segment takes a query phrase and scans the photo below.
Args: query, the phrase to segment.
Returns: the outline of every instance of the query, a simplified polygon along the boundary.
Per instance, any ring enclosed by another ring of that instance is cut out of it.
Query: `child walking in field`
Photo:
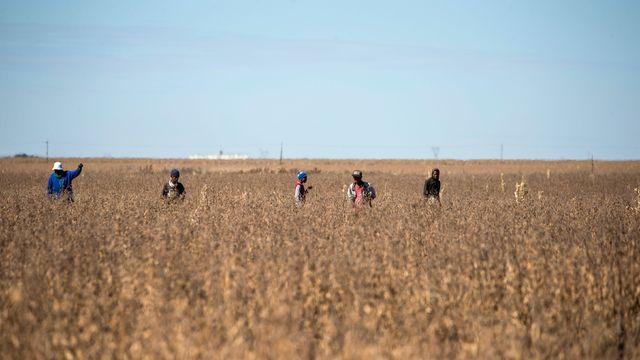
[[[170,174],[170,178],[169,182],[164,185],[162,192],[162,198],[169,201],[180,200],[184,200],[185,194],[185,189],[182,183],[179,182],[180,173],[178,169],[173,169]]]
[[[306,195],[314,186],[310,186],[307,188],[305,188],[305,184],[307,181],[307,172],[301,171],[297,174],[294,195],[295,201],[297,206],[303,206],[306,200]]]
[[[362,171],[356,170],[351,174],[354,180],[347,190],[347,197],[350,202],[355,206],[367,206],[372,207],[372,200],[376,198],[376,193],[374,188],[369,183],[362,180]]]

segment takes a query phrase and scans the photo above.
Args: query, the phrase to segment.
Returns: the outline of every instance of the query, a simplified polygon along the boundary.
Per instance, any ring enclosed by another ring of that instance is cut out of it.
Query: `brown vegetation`
[[[0,247],[0,354],[15,358],[70,357],[357,358],[384,357],[410,358],[471,357],[545,358],[550,357],[640,357],[640,221],[635,190],[640,184],[640,163],[597,163],[595,175],[587,162],[439,162],[445,192],[442,208],[427,206],[419,197],[425,175],[435,163],[388,161],[322,161],[178,162],[188,195],[184,203],[166,204],[160,200],[161,188],[175,162],[144,160],[86,160],[83,175],[74,181],[75,204],[47,201],[43,194],[50,164],[36,159],[1,160]],[[361,168],[379,193],[371,210],[354,213],[345,199],[344,188],[354,167]],[[309,171],[313,188],[303,209],[296,208],[293,199],[293,175],[299,167]],[[531,194],[516,203],[513,193],[502,190],[501,177],[509,190],[524,178]]]

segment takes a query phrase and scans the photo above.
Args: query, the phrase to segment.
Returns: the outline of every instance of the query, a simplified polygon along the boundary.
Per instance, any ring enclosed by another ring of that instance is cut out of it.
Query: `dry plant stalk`
[[[506,185],[504,179],[504,174],[502,173],[500,173],[500,186],[501,192],[505,193],[505,187]]]
[[[203,212],[203,208],[206,203],[207,203],[207,198],[208,186],[206,183],[201,189],[197,204],[190,218],[190,223],[193,225],[197,224],[199,220],[199,215]]]
[[[528,189],[524,180],[523,178],[520,182],[515,184],[515,189],[514,193],[516,202],[522,202],[525,198],[528,192]]]
[[[0,353],[9,358],[319,358],[447,358],[637,358],[640,353],[640,245],[640,217],[629,208],[640,204],[640,162],[603,163],[601,171],[617,174],[607,179],[606,196],[570,163],[522,162],[471,162],[442,165],[454,170],[443,179],[448,203],[437,212],[418,205],[423,177],[418,166],[400,161],[366,161],[368,180],[386,190],[370,210],[354,214],[340,189],[350,182],[354,162],[328,161],[195,161],[175,164],[167,160],[85,160],[85,176],[75,181],[75,203],[50,202],[42,196],[44,161],[0,159]],[[499,188],[473,188],[471,172],[484,182],[501,174],[541,175],[547,167],[561,175],[545,181],[544,196],[556,201],[526,201],[518,205]],[[316,168],[323,170],[313,176],[314,194],[303,209],[295,208],[292,177],[296,168]],[[186,200],[167,205],[157,196],[170,168],[183,168]],[[132,169],[119,172],[119,182],[112,179],[117,169]],[[620,204],[619,198],[628,199],[629,210]],[[137,170],[151,163],[154,171]]]
[[[548,169],[546,171],[546,177],[548,181],[550,178],[551,171],[552,170]]]

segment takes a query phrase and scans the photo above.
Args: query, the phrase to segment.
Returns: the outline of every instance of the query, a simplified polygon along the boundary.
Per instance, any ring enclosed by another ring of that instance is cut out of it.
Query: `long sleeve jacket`
[[[423,196],[426,197],[434,197],[438,198],[440,193],[440,181],[431,177],[430,178],[426,180],[424,185],[423,192]]]
[[[61,175],[56,174],[55,172],[51,174],[48,181],[47,190],[47,194],[51,196],[58,197],[65,191],[72,192],[72,181],[82,172],[82,168],[77,168],[76,170],[66,171]]]

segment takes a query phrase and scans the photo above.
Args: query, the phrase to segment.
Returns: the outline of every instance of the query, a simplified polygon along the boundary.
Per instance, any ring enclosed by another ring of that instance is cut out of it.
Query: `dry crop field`
[[[640,187],[640,162],[596,162],[593,173],[590,162],[440,161],[444,189],[442,209],[427,206],[420,198],[423,180],[434,162],[424,161],[233,161],[196,161],[83,159],[85,170],[74,182],[76,201],[73,205],[45,200],[43,193],[51,163],[36,159],[3,159],[1,164],[0,243],[0,353],[7,358],[465,358],[473,357],[492,358],[640,358],[640,195],[633,190]],[[354,168],[360,168],[379,193],[372,209],[354,212],[345,200],[344,190]],[[181,204],[164,204],[159,194],[172,166],[180,167],[188,198]],[[296,209],[293,199],[293,175],[300,168],[310,171],[309,184],[315,185],[304,208]],[[515,184],[524,179],[528,193],[516,203]],[[79,160],[65,159],[67,169]]]

